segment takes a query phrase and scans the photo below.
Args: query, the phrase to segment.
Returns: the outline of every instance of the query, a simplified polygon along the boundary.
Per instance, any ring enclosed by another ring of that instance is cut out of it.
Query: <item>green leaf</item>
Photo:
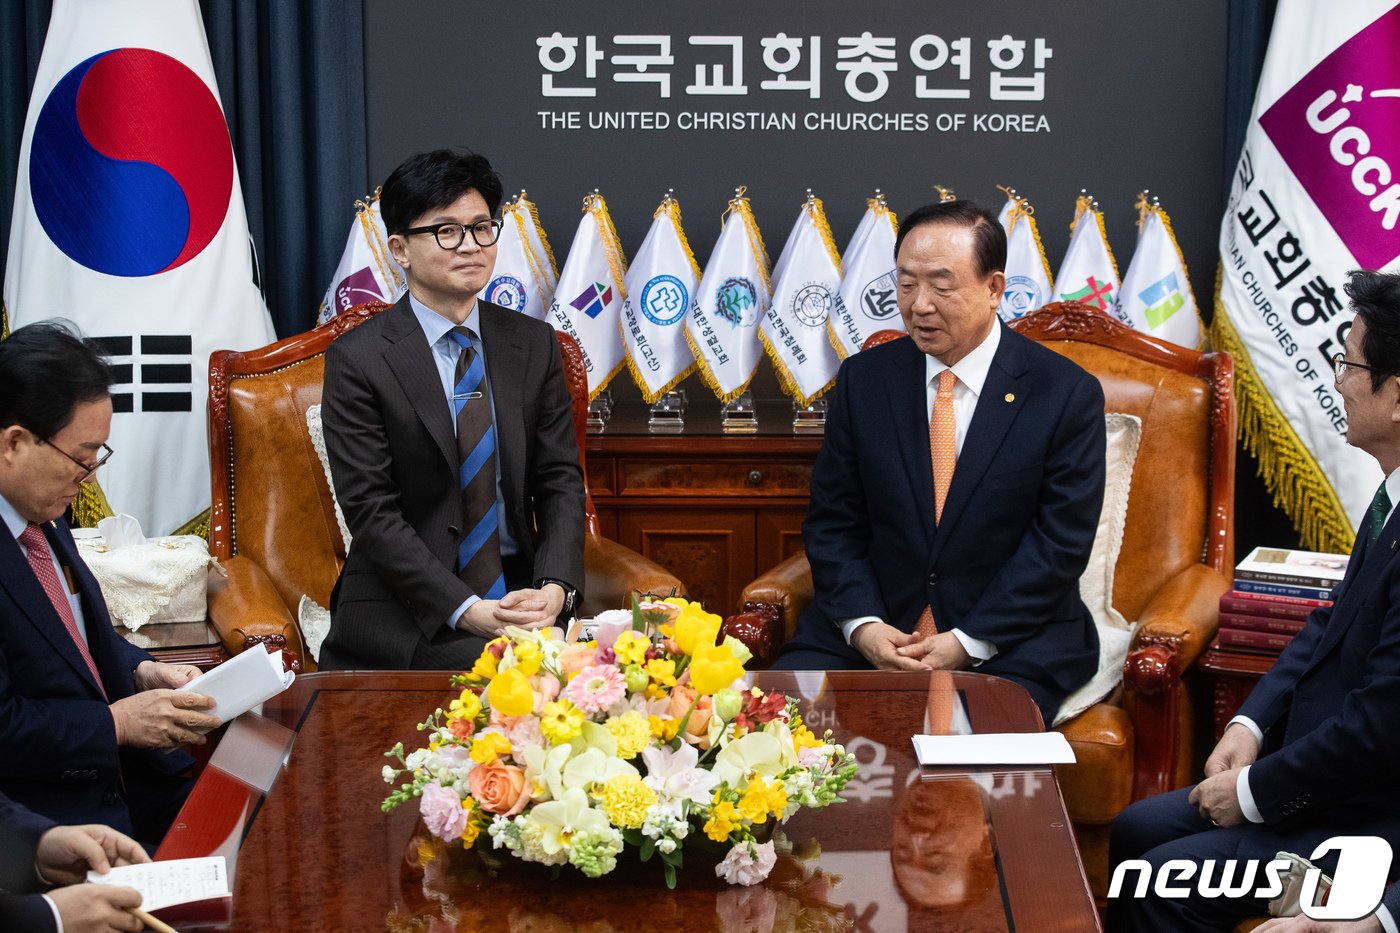
[[[675,890],[677,883],[677,879],[675,867],[668,863],[665,867],[665,876],[668,889]]]
[[[641,611],[637,593],[634,590],[630,595],[632,615],[632,623],[634,632],[645,634],[647,627],[646,621]]]
[[[638,848],[640,858],[643,862],[648,861],[652,856],[656,847],[656,840],[647,836]]]

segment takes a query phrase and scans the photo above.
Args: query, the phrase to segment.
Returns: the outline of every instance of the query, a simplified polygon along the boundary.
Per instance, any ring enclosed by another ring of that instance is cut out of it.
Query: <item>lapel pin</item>
[[[1006,393],[1004,397],[1004,401],[1008,403],[1014,402],[1015,398],[1014,393]]]

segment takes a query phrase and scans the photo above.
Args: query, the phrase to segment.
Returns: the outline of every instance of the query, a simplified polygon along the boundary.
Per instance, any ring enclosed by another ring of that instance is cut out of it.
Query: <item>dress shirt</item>
[[[951,370],[956,378],[953,393],[956,451],[960,455],[981,393],[1000,342],[1001,321],[994,320],[989,333],[980,344],[951,367],[926,354],[926,408],[927,422],[931,422],[939,375],[946,370]],[[998,652],[991,642],[976,639],[955,628],[952,633],[976,664],[990,659]],[[856,629],[867,622],[882,621],[878,617],[866,616],[844,621],[841,625],[845,639],[849,644]]]
[[[70,604],[77,628],[86,643],[87,633],[81,598],[78,594],[68,591],[68,578],[52,546],[50,546],[50,558]],[[28,551],[23,544],[18,539],[28,526],[28,520],[21,516],[11,503],[0,495],[0,517],[14,538],[22,554],[28,559]]]
[[[1243,814],[1249,822],[1262,823],[1264,819],[1255,802],[1248,781],[1250,766],[1242,768],[1237,778],[1237,797]],[[1394,514],[1400,495],[1400,467],[1387,476],[1384,482],[1392,506],[1386,517],[1387,523]],[[1258,724],[1248,717],[1236,715],[1227,725],[1240,724],[1245,726],[1253,735],[1262,747],[1263,734]],[[1393,921],[1387,928],[1388,933],[1397,933]],[[1390,917],[1387,910],[1382,919],[1383,924]]]
[[[450,418],[455,432],[456,424],[452,404],[457,362],[462,350],[450,333],[457,324],[424,305],[410,292],[410,306],[426,337],[433,360],[438,372]],[[501,468],[499,450],[496,455],[496,506],[501,557],[517,554],[518,546],[509,531],[501,485]],[[472,343],[485,364],[486,353],[481,337],[478,306],[475,300],[462,325],[477,336]],[[462,603],[446,622],[448,628],[455,629],[457,620],[481,597],[472,594]],[[493,396],[491,400],[493,424],[498,423]]]

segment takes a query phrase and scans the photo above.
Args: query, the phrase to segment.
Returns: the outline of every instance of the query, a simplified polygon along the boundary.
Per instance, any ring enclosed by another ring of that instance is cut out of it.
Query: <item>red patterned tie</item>
[[[86,643],[78,629],[71,605],[57,575],[48,543],[39,525],[30,522],[18,538],[19,542],[26,550],[29,564],[92,674],[98,689],[106,696],[97,668]]]
[[[935,495],[936,521],[940,521],[956,463],[956,428],[952,392],[957,380],[951,370],[945,370],[938,375],[938,386],[929,427],[929,438]],[[926,607],[918,620],[915,633],[922,639],[939,632],[930,607]]]

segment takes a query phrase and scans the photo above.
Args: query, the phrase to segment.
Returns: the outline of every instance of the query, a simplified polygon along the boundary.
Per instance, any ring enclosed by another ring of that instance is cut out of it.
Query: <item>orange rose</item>
[[[468,774],[468,783],[471,794],[483,811],[508,816],[514,816],[521,812],[530,798],[524,791],[526,780],[523,770],[515,766],[505,764],[498,759],[494,759],[486,764],[477,766]]]
[[[668,714],[672,719],[680,720],[690,708],[697,695],[697,691],[687,684],[681,684],[672,688],[669,698]]]
[[[566,680],[583,668],[596,663],[596,654],[593,648],[589,647],[585,644],[574,644],[567,647],[560,653],[557,663],[562,676]]]
[[[699,749],[704,750],[709,748],[711,744],[708,735],[708,729],[713,713],[713,701],[711,696],[705,696],[700,699],[692,713],[686,727],[686,741],[696,745]]]

